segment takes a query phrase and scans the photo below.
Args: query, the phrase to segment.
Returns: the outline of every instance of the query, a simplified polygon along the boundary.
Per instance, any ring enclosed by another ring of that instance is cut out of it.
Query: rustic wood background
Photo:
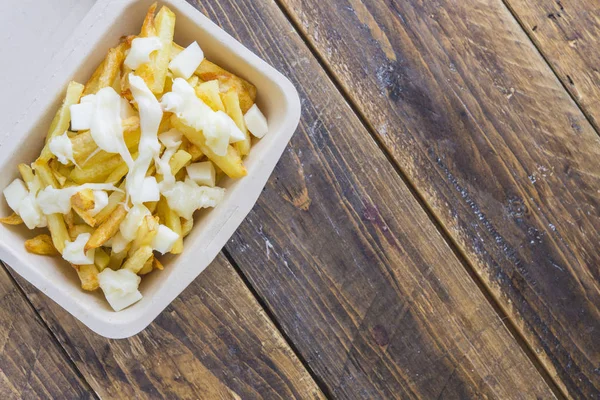
[[[499,399],[600,398],[600,121],[600,6],[593,0],[332,0],[189,0],[194,6],[290,78],[299,90],[303,108],[302,122],[254,209],[215,262],[144,332],[127,340],[108,340],[97,336],[9,269],[0,270],[0,398],[244,398],[384,398],[495,398]]]

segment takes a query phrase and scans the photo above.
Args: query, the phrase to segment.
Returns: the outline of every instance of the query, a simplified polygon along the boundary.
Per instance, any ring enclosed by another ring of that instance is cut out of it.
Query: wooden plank
[[[426,1],[343,0],[334,2],[311,0],[280,0],[284,8],[310,42],[400,168],[506,312],[561,389],[572,397],[600,397],[600,340],[596,339],[600,330],[599,235],[600,144],[598,136],[501,0],[456,1],[452,0]]]
[[[2,265],[0,267],[0,399],[11,399],[34,398],[40,399],[59,398],[75,399],[94,398],[89,386],[80,376],[64,353],[59,345],[46,328]]]
[[[110,340],[95,334],[32,286],[21,278],[16,278],[44,320],[60,341],[85,378],[102,399],[130,398],[201,398],[212,399],[281,398],[285,399],[298,398],[317,399],[323,397],[317,386],[231,266],[222,255],[141,334],[125,340]]]
[[[600,9],[597,1],[589,0],[571,0],[567,1],[547,0],[504,0],[520,21],[525,30],[557,74],[560,79],[589,118],[596,130],[600,130],[600,73],[598,69],[600,62]]]
[[[293,80],[301,95],[304,112],[301,125],[254,209],[238,231],[227,249],[276,318],[292,342],[331,395],[338,398],[482,398],[551,398],[553,394],[505,326],[391,165],[337,91],[274,2],[205,0],[196,2],[198,8]]]

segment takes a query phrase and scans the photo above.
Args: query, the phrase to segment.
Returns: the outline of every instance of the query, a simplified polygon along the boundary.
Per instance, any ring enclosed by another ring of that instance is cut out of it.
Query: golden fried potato
[[[244,120],[244,116],[240,107],[240,103],[238,94],[235,89],[231,89],[221,95],[224,103],[227,114],[231,117],[238,127],[245,135],[245,139],[241,141],[234,143],[234,146],[242,156],[249,154],[251,145],[251,139]]]
[[[71,116],[70,115],[70,106],[78,103],[85,86],[73,81],[68,84],[66,95],[60,108],[56,114],[50,126],[46,139],[45,145],[38,159],[43,162],[47,162],[54,157],[49,148],[49,143],[54,137],[62,135],[69,128]]]
[[[149,258],[153,256],[153,251],[151,246],[141,246],[133,255],[126,259],[121,269],[128,269],[137,274],[144,266],[146,262]]]
[[[119,204],[116,208],[110,215],[94,232],[85,247],[85,251],[99,247],[103,245],[118,232],[120,224],[127,215],[127,211],[123,205]]]
[[[155,35],[148,36],[156,36],[162,41],[162,47],[158,50],[152,53],[150,57],[150,62],[142,65],[134,73],[143,79],[152,92],[158,95],[163,93],[170,59],[172,43],[174,34],[176,15],[168,8],[163,6],[154,19]]]
[[[83,92],[83,96],[97,93],[101,89],[112,86],[112,85],[120,71],[121,64],[123,63],[125,56],[125,52],[129,46],[127,42],[123,42],[116,47],[111,49],[110,49],[105,59],[96,70],[93,74],[91,78],[87,83]]]
[[[88,265],[72,265],[77,272],[81,282],[81,286],[83,290],[90,291],[94,291],[99,288],[98,269],[94,264]]]
[[[209,148],[205,144],[205,140],[202,132],[196,130],[188,126],[184,123],[174,114],[171,118],[171,125],[176,129],[183,133],[187,137],[190,142],[199,147],[202,152],[217,166],[223,170],[229,177],[236,179],[247,175],[247,171],[243,164],[240,154],[235,148],[230,145],[228,148],[228,153],[224,156],[218,156]]]
[[[39,255],[56,256],[60,256],[60,254],[53,244],[51,236],[47,234],[41,234],[25,242],[25,249],[30,253]]]
[[[221,111],[225,112],[225,107],[221,98],[219,82],[217,79],[199,84],[195,89],[196,95],[205,103],[215,111]]]
[[[0,223],[7,225],[18,225],[23,224],[23,220],[20,216],[13,212],[10,216],[0,218]]]

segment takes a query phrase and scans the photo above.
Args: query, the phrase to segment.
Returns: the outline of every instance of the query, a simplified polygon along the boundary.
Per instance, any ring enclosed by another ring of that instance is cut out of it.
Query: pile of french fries
[[[126,188],[126,178],[129,168],[121,155],[100,150],[89,131],[71,132],[70,106],[78,104],[83,96],[94,94],[105,87],[111,87],[132,105],[134,114],[122,120],[123,138],[132,158],[136,160],[141,133],[138,107],[133,96],[128,77],[132,71],[123,63],[135,37],[158,37],[163,46],[150,54],[150,60],[132,72],[143,79],[147,86],[158,99],[171,90],[175,78],[167,66],[184,48],[173,42],[176,15],[164,5],[156,14],[156,3],[149,9],[139,35],[123,37],[118,45],[111,49],[85,85],[73,81],[69,84],[62,104],[50,126],[43,149],[37,160],[30,165],[20,164],[17,169],[28,188],[49,188],[61,189],[92,183],[112,184],[116,189],[109,194],[108,204],[95,214],[90,211],[96,207],[93,189],[84,189],[71,196],[71,208],[69,212],[46,215],[49,234],[44,233],[24,242],[27,252],[49,256],[60,256],[65,249],[65,244],[74,241],[82,234],[90,234],[84,249],[95,249],[93,264],[72,266],[79,276],[83,290],[92,291],[99,289],[99,273],[107,268],[114,270],[127,269],[140,276],[164,268],[150,245],[160,224],[165,225],[180,236],[169,252],[177,255],[184,250],[183,240],[193,228],[193,218],[185,219],[169,206],[168,202],[162,195],[159,201],[143,203],[152,214],[145,217],[134,238],[123,251],[115,252],[110,244],[130,210]],[[245,139],[228,145],[226,155],[216,155],[207,144],[203,132],[189,126],[175,114],[165,111],[160,125],[159,134],[175,129],[183,133],[181,144],[170,159],[169,166],[177,181],[185,181],[187,177],[186,166],[201,161],[212,162],[216,171],[216,181],[225,176],[236,179],[247,175],[242,159],[250,152],[252,141],[243,116],[255,104],[256,88],[249,82],[204,59],[187,82],[193,87],[198,98],[215,111],[226,112],[245,135]],[[49,147],[51,140],[67,132],[73,151],[73,162],[60,163]],[[3,224],[16,225],[24,223],[20,216],[14,213],[0,220]],[[151,165],[146,175],[155,177],[159,183],[163,179],[155,165]]]

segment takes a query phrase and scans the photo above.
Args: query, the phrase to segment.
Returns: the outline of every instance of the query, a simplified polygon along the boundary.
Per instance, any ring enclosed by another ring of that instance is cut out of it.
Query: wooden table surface
[[[300,126],[252,212],[213,264],[141,334],[126,340],[107,340],[93,333],[9,269],[0,269],[0,398],[149,398],[184,399],[320,398],[375,399],[401,398],[600,399],[600,4],[594,0],[274,0],[192,0],[193,5],[291,79],[300,92],[303,110]]]

